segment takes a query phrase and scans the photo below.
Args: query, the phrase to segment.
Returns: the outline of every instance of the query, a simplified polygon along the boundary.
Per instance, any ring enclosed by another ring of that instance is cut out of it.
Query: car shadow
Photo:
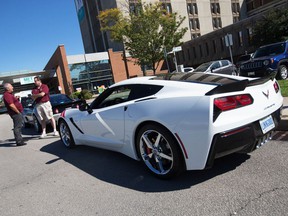
[[[213,168],[206,170],[185,172],[185,173],[174,179],[166,180],[159,179],[152,175],[146,169],[142,163],[134,160],[124,155],[119,153],[86,146],[77,146],[71,149],[67,149],[60,140],[42,147],[40,150],[47,153],[57,156],[58,158],[46,162],[47,165],[57,162],[59,160],[63,160],[69,163],[92,176],[103,181],[138,191],[147,192],[156,192],[171,191],[189,188],[193,186],[206,181],[214,177],[233,170],[251,157],[246,154],[235,154],[215,160]]]

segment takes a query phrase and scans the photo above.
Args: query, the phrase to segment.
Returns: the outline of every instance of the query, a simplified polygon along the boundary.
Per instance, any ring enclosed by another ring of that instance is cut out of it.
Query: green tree
[[[255,27],[253,30],[253,39],[255,46],[259,46],[271,43],[283,41],[288,39],[288,9],[281,10],[277,9],[272,11],[266,15],[264,15],[262,19],[256,23]]]
[[[175,13],[167,13],[167,11],[163,10],[161,3],[152,4],[140,3],[140,0],[138,6],[134,12],[130,12],[126,17],[119,9],[115,8],[100,12],[99,18],[101,22],[102,31],[110,31],[111,37],[114,41],[123,42],[126,50],[128,51],[132,58],[136,59],[134,63],[138,65],[152,67],[154,74],[159,65],[160,61],[164,59],[164,50],[170,51],[175,46],[180,45],[180,41],[187,30],[187,28],[180,28],[185,18]]]

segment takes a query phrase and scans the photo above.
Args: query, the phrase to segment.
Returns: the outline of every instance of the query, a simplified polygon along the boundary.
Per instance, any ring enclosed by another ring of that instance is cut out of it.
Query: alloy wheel
[[[67,124],[65,122],[61,121],[59,125],[59,130],[62,142],[63,142],[66,147],[72,147],[74,144],[74,142],[70,131]]]
[[[143,161],[150,170],[154,173],[158,175],[164,175],[168,173],[173,167],[174,158],[173,157],[173,152],[171,147],[169,143],[163,135],[158,132],[154,130],[149,130],[142,134],[140,141],[140,153]]]

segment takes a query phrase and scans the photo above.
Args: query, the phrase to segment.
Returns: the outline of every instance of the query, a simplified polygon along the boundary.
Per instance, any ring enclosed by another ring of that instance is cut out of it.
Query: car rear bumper
[[[268,76],[272,74],[277,74],[277,69],[267,68],[263,68],[259,69],[252,69],[248,71],[249,70],[241,70],[240,68],[240,74],[239,74],[240,76],[249,77],[263,77]]]
[[[213,166],[214,159],[236,152],[244,153],[248,153],[252,151],[261,146],[271,139],[273,130],[277,127],[280,121],[280,115],[281,109],[278,110],[271,114],[275,125],[275,128],[271,130],[264,134],[261,129],[259,121],[256,121],[250,124],[231,130],[216,134],[213,139],[209,154],[206,164],[205,168],[209,168]]]

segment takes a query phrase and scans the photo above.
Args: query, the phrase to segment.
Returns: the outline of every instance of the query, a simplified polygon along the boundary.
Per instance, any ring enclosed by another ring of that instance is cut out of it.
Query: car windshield
[[[50,101],[52,106],[60,104],[69,103],[73,101],[73,100],[66,95],[62,94],[58,94],[60,95],[50,95]]]
[[[204,63],[197,67],[194,71],[206,71],[208,69],[212,62],[206,62],[208,63]]]
[[[26,108],[32,105],[34,100],[30,97],[21,97],[21,103],[24,108]]]
[[[266,56],[271,56],[280,54],[284,52],[285,50],[285,43],[279,43],[281,44],[276,44],[268,46],[262,47],[256,50],[255,54],[254,54],[253,58],[256,58]]]

